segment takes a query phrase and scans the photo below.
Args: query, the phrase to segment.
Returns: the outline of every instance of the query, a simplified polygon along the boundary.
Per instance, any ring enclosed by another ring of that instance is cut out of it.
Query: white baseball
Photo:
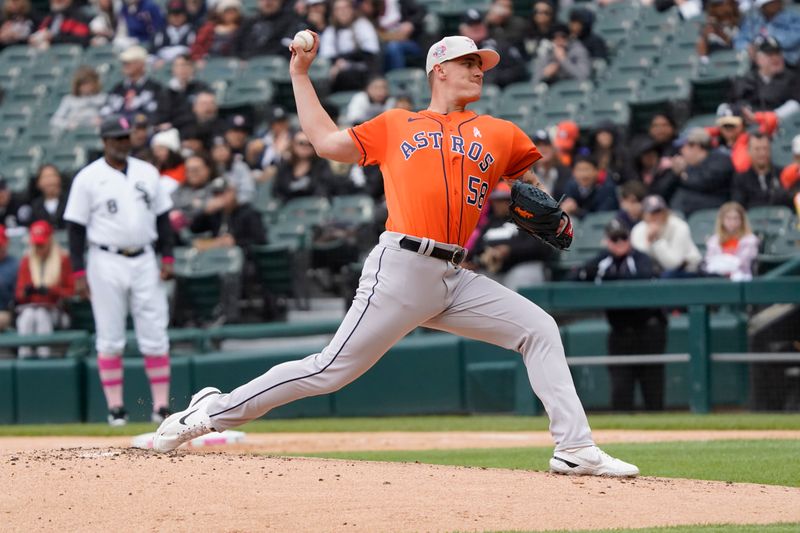
[[[301,49],[307,52],[313,48],[314,44],[314,36],[310,31],[306,30],[302,30],[297,32],[292,41],[293,46],[297,49]]]

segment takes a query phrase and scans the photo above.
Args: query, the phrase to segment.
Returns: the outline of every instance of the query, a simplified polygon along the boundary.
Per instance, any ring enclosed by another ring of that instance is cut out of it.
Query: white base
[[[185,445],[194,448],[234,444],[239,444],[245,442],[245,433],[240,431],[226,430],[221,433],[213,432],[194,439]],[[151,432],[135,436],[132,440],[132,446],[136,448],[147,449],[152,449],[155,432]]]

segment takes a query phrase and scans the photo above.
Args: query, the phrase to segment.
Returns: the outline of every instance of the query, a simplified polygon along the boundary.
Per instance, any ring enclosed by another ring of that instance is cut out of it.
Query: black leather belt
[[[455,265],[459,265],[464,259],[466,255],[466,250],[460,246],[448,245],[440,245],[436,244],[429,255],[432,257],[447,261]],[[401,248],[421,254],[420,248],[422,241],[417,238],[405,236],[399,242]]]
[[[147,250],[144,248],[118,248],[110,246],[102,245],[96,245],[101,250],[121,255],[125,257],[132,258],[142,255]]]

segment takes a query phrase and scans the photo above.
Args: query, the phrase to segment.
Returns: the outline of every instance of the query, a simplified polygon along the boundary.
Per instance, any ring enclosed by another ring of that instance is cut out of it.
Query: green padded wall
[[[194,357],[192,368],[192,380],[195,391],[207,386],[214,386],[225,392],[229,392],[233,389],[259,376],[274,366],[284,362],[303,358],[313,352],[305,348],[299,349],[284,348],[280,353],[252,352],[224,352],[212,353]],[[267,418],[298,417],[324,417],[332,414],[330,394],[303,399],[278,408],[267,414]],[[319,346],[318,351],[323,347]]]
[[[149,382],[144,371],[144,358],[123,359],[124,371],[123,400],[131,421],[142,422],[149,422],[152,410],[152,402]],[[105,422],[108,413],[105,397],[100,383],[96,358],[85,360],[85,381],[87,389],[86,410],[87,422]],[[188,402],[191,392],[190,371],[191,361],[190,357],[171,357],[171,379],[170,392],[171,408],[176,411],[184,409]]]
[[[10,360],[0,360],[0,424],[10,424],[15,422],[15,398],[14,361]]]
[[[16,421],[23,424],[34,423],[67,423],[78,422],[82,419],[83,403],[81,382],[82,378],[82,362],[76,359],[58,359],[54,360],[20,360],[16,362]]]
[[[434,333],[407,337],[396,345],[360,378],[346,386],[334,395],[335,414],[345,416],[370,416],[412,414],[450,413],[463,411],[462,385],[463,381],[460,342],[456,336]]]

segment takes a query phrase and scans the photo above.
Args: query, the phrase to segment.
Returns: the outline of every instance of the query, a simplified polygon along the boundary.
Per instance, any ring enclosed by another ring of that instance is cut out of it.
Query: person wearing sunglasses
[[[617,219],[612,219],[605,228],[605,250],[574,273],[573,279],[593,282],[597,284],[616,280],[652,279],[657,277],[657,267],[648,255],[633,248],[628,228]],[[607,345],[608,355],[635,355],[664,353],[666,343],[667,321],[663,310],[658,308],[648,309],[607,309],[606,314],[610,329]],[[611,386],[611,408],[616,411],[634,411],[637,407],[634,400],[636,384],[640,385],[645,410],[662,410],[664,403],[664,364],[632,365],[612,364],[608,367]]]

